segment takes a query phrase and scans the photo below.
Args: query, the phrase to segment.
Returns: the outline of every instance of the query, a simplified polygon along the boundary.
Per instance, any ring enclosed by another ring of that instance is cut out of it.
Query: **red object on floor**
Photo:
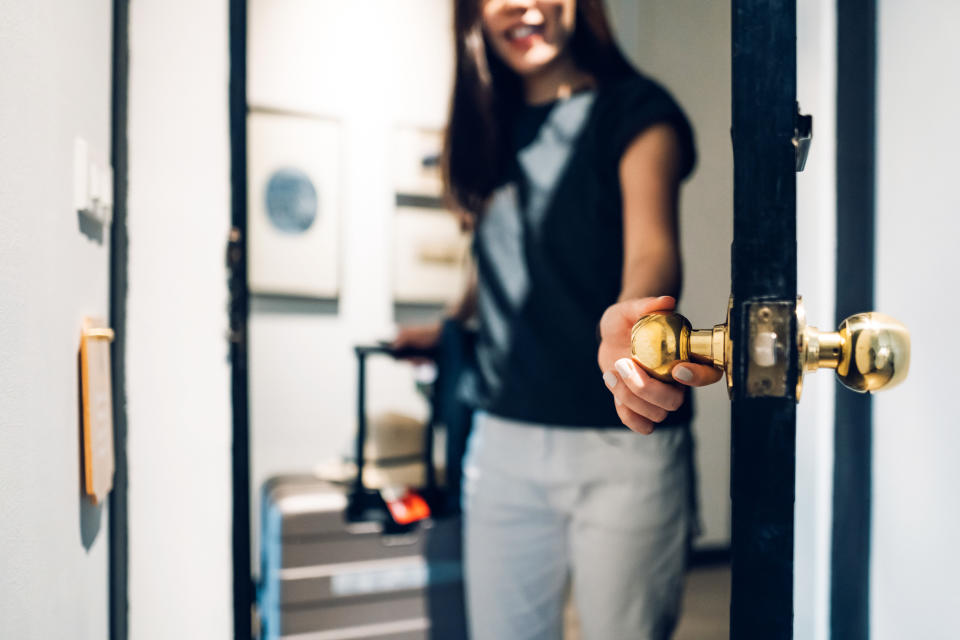
[[[401,495],[388,495],[393,492],[381,492],[392,517],[397,524],[405,525],[422,520],[430,516],[430,508],[425,499],[412,490],[407,490]]]

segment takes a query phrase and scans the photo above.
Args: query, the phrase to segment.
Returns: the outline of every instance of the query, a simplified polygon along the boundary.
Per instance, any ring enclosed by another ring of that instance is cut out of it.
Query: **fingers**
[[[668,411],[632,394],[626,388],[621,385],[621,389],[619,393],[615,393],[615,401],[625,406],[636,414],[654,423],[659,423],[666,419],[669,414]]]
[[[717,382],[723,375],[722,371],[711,366],[691,363],[683,363],[675,366],[672,371],[672,377],[679,382],[686,385],[696,387],[705,386]]]
[[[636,432],[646,435],[653,433],[655,426],[653,422],[635,413],[624,405],[616,405],[617,413],[624,425]]]
[[[668,411],[633,393],[626,384],[621,384],[617,376],[612,372],[606,372],[604,376],[604,381],[613,394],[615,402],[618,406],[623,405],[634,413],[654,423],[662,422],[668,416]]]
[[[425,325],[421,326],[410,326],[401,328],[391,343],[394,348],[403,348],[407,347],[420,348],[428,348],[435,345],[439,337],[440,331],[440,327],[435,325]]]
[[[390,345],[396,358],[415,364],[424,364],[434,361],[429,355],[411,354],[405,350],[414,352],[428,350],[436,346],[439,338],[440,327],[432,325],[420,326],[402,327]]]
[[[626,387],[625,391],[649,403],[668,411],[675,411],[680,407],[683,401],[683,390],[673,385],[662,382],[651,377],[629,358],[622,358],[613,363],[619,378]],[[615,386],[612,390],[617,390]]]
[[[657,311],[669,311],[674,309],[676,305],[676,300],[671,296],[660,296],[658,297],[653,297],[632,299],[624,301],[616,306],[618,310],[631,325],[637,321],[642,316]]]
[[[636,298],[619,302],[607,308],[600,320],[601,333],[618,332],[630,327],[643,315],[657,311],[668,311],[674,309],[677,302],[672,296],[662,296],[658,297]]]
[[[615,371],[604,372],[603,378],[605,383],[614,396],[617,414],[625,425],[634,431],[645,434],[652,433],[656,423],[662,422],[668,416],[669,412],[677,410],[683,402],[683,389],[652,378],[631,360],[627,358],[622,358],[614,363]]]

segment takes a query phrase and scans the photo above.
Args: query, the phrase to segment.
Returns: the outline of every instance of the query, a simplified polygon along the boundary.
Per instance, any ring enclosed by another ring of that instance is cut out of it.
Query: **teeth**
[[[509,34],[511,38],[515,39],[519,39],[528,37],[532,35],[535,31],[533,27],[525,25],[513,28]]]

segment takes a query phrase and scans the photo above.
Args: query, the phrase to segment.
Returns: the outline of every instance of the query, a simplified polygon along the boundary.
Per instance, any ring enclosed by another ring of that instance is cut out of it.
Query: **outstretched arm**
[[[647,375],[630,357],[630,333],[633,325],[643,314],[674,308],[682,280],[677,217],[679,190],[680,153],[675,133],[669,125],[655,125],[634,140],[623,155],[619,169],[623,206],[624,261],[621,293],[618,302],[604,313],[599,329],[601,342],[598,352],[598,362],[606,384],[612,393],[618,415],[626,426],[637,432],[648,434],[672,411],[680,408],[684,392],[677,385],[661,382]],[[709,366],[687,363],[674,368],[673,375],[678,382],[693,386],[710,384],[719,380],[721,373]]]

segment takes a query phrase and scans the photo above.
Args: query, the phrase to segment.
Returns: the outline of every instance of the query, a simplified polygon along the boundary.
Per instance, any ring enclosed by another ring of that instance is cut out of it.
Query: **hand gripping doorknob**
[[[859,313],[844,320],[836,332],[824,332],[806,325],[802,301],[796,305],[799,358],[798,381],[802,382],[803,373],[821,368],[834,368],[841,383],[856,392],[869,392],[892,388],[904,380],[908,373],[910,354],[910,339],[908,330],[893,318],[877,312]],[[706,330],[693,330],[689,321],[682,315],[671,312],[658,312],[642,316],[633,327],[631,337],[632,358],[652,376],[670,382],[672,367],[681,362],[693,362],[710,365],[726,373],[729,387],[731,383],[732,347],[727,322]],[[751,355],[758,366],[773,366],[778,356],[776,335],[758,330],[752,337]]]

